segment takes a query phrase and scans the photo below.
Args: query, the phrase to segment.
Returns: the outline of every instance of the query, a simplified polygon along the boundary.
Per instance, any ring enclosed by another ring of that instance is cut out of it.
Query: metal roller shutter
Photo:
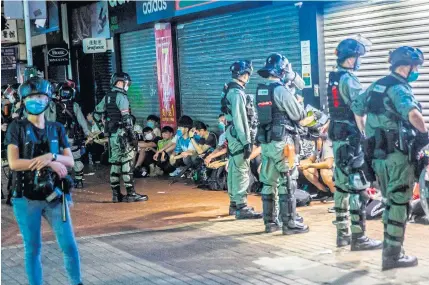
[[[156,61],[156,53],[154,33],[154,29],[148,29],[126,33],[120,35],[121,62],[122,66],[122,71],[127,73],[131,76],[132,84],[128,91],[128,95],[132,112],[136,117],[139,123],[143,123],[147,116],[151,114],[159,114],[159,104],[157,86]]]
[[[112,73],[112,54],[110,50],[104,53],[96,53],[92,56],[94,56],[93,67],[94,65],[94,77],[97,87],[95,97],[97,105],[110,89],[110,80]]]
[[[386,1],[369,4],[356,3],[348,4],[333,3],[325,5],[324,12],[324,27],[326,70],[327,76],[335,64],[335,58],[334,51],[339,41],[349,36],[359,34],[370,39],[373,45],[371,50],[362,60],[362,68],[356,73],[365,88],[369,86],[372,82],[389,73],[388,51],[404,45],[407,45],[420,48],[425,54],[429,54],[429,2],[425,0]],[[415,95],[423,107],[423,114],[427,123],[429,123],[429,61],[426,60],[420,71],[419,80],[411,84]]]
[[[298,15],[298,10],[292,4],[288,5],[276,5],[201,19],[179,25],[177,35],[180,91],[182,114],[190,116],[194,119],[201,120],[212,126],[216,123],[220,110],[220,97],[223,85],[231,79],[229,68],[234,61],[240,59],[252,59],[255,71],[246,89],[248,93],[254,94],[258,83],[262,82],[262,78],[257,75],[256,71],[263,66],[268,55],[275,52],[285,55],[292,63],[295,70],[300,73],[301,66]]]

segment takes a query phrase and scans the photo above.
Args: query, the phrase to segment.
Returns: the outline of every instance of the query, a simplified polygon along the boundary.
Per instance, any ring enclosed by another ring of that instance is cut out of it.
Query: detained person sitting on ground
[[[334,159],[332,143],[326,135],[327,134],[323,134],[316,142],[316,148],[314,153],[308,158],[304,160],[300,161],[299,169],[301,170],[309,182],[316,186],[319,191],[315,199],[316,200],[326,200],[332,197],[335,190],[335,185],[333,181],[333,177]]]
[[[194,133],[195,131],[193,128],[193,120],[188,116],[182,116],[178,122],[178,129],[175,137],[173,140],[176,144],[175,150],[170,157],[170,164],[177,168],[173,173],[170,173],[170,176],[176,176],[180,174],[184,169],[183,167],[191,167],[197,163],[197,154],[191,142],[190,133]]]
[[[147,127],[149,127],[153,129],[153,132],[156,137],[160,137],[161,135],[161,131],[159,127],[160,127],[160,118],[157,116],[152,114],[147,117]]]
[[[88,113],[86,117],[92,134],[92,136],[88,137],[86,143],[86,150],[91,154],[93,162],[98,163],[100,163],[102,154],[105,150],[105,144],[108,143],[108,138],[104,137],[104,135],[102,131],[95,123],[93,118],[92,113]]]
[[[43,278],[41,260],[41,251],[42,243],[41,224],[42,216],[48,221],[63,253],[65,266],[70,284],[76,285],[81,283],[80,258],[73,230],[70,214],[67,206],[70,199],[70,192],[73,187],[73,179],[67,175],[67,167],[71,168],[75,165],[64,126],[57,122],[50,122],[46,120],[44,114],[52,97],[51,84],[46,80],[34,77],[20,85],[19,92],[23,100],[28,115],[26,119],[13,121],[8,129],[5,141],[7,148],[9,166],[13,173],[13,195],[12,202],[14,214],[23,239],[25,255],[25,268],[30,285],[43,284]]]
[[[208,131],[208,126],[203,123],[203,122],[198,121],[194,123],[195,132],[194,133],[190,133],[191,142],[198,155],[202,155],[206,153],[208,151],[212,151],[216,148],[217,144],[217,139],[215,134]]]
[[[143,130],[143,134],[144,140],[138,143],[139,153],[134,172],[134,177],[139,178],[148,176],[149,172],[149,168],[155,169],[153,165],[155,161],[153,157],[156,152],[157,144],[161,138],[155,135],[153,129],[149,127],[145,127]]]
[[[171,154],[174,150],[174,148],[167,148],[168,145],[172,144],[172,140],[174,133],[174,129],[169,126],[164,126],[161,131],[162,139],[158,141],[157,146],[157,151],[153,157],[154,158],[155,166],[154,172],[149,175],[154,176],[159,176],[165,173],[170,173],[176,169],[170,165],[169,160]],[[161,151],[159,155],[156,154]]]

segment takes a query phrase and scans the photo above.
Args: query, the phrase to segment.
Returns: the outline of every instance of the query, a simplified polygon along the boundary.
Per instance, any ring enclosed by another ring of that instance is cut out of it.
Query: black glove
[[[244,159],[249,159],[252,152],[253,146],[252,144],[248,144],[244,146],[243,153]]]
[[[418,132],[415,139],[415,145],[417,152],[421,150],[424,147],[429,144],[429,137],[427,131],[426,133],[422,133]]]

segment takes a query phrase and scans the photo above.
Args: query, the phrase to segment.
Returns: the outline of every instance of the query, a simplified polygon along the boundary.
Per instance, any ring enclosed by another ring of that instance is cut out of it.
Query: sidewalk
[[[95,182],[75,196],[76,205],[73,211],[74,224],[77,228],[79,248],[81,253],[84,284],[289,284],[429,284],[429,245],[426,241],[429,237],[429,230],[426,226],[412,224],[408,225],[405,247],[408,253],[418,255],[419,267],[381,272],[381,251],[353,253],[346,249],[336,249],[335,244],[335,229],[331,222],[334,216],[325,212],[329,205],[316,203],[310,207],[298,209],[310,227],[310,233],[301,235],[285,237],[278,233],[264,234],[262,220],[236,221],[231,217],[221,217],[227,210],[228,196],[222,192],[207,192],[185,186],[182,182],[169,186],[167,181],[150,180],[138,180],[138,187],[145,187],[151,199],[148,203],[120,204],[99,203],[110,197],[106,185]],[[23,262],[23,251],[9,207],[2,206],[2,284],[27,284]],[[44,235],[43,260],[45,284],[67,284],[61,255],[56,244],[51,239],[50,231],[45,227]],[[370,221],[368,227],[370,237],[382,238],[382,225],[380,221]],[[251,204],[260,209],[260,197],[251,197]],[[94,224],[96,216],[100,220]]]

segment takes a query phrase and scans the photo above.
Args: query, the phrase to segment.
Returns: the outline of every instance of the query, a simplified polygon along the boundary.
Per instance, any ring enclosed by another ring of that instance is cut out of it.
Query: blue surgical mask
[[[48,102],[46,99],[36,98],[29,98],[25,100],[25,107],[28,113],[34,115],[39,115],[44,112],[47,108],[49,100]]]
[[[417,80],[419,76],[419,72],[417,71],[411,71],[409,76],[408,77],[408,82],[413,82]]]
[[[155,123],[150,121],[148,123],[147,121],[147,126],[153,129],[155,128]]]
[[[178,137],[182,137],[183,135],[183,133],[181,129],[178,129],[176,134],[177,134]]]
[[[223,122],[219,122],[218,127],[220,131],[225,131],[225,124]]]
[[[198,142],[201,138],[201,136],[197,134],[194,134],[194,139]]]

